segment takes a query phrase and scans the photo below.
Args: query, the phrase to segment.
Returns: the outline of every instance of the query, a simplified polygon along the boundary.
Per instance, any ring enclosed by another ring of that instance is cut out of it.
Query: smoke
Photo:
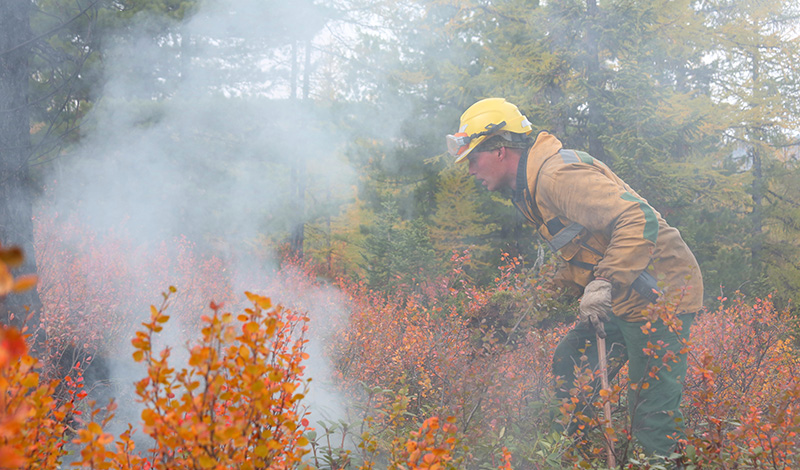
[[[304,2],[276,7],[273,2],[231,0],[212,3],[182,23],[140,13],[127,27],[108,39],[103,54],[105,85],[83,127],[80,146],[57,160],[45,178],[49,188],[39,216],[55,224],[55,231],[69,223],[82,227],[92,240],[115,241],[120,248],[113,256],[127,256],[127,266],[138,273],[139,284],[113,287],[125,315],[141,316],[129,320],[134,327],[148,317],[148,305],[160,303],[159,293],[175,282],[179,293],[171,308],[179,309],[195,293],[192,276],[181,277],[176,259],[189,247],[201,261],[196,265],[220,267],[219,273],[237,294],[268,284],[278,265],[271,253],[277,244],[286,239],[295,224],[338,214],[341,205],[347,202],[355,173],[335,151],[343,142],[335,127],[339,117],[303,93],[305,54],[311,53],[314,36],[323,19],[320,10]],[[347,315],[328,300],[338,295],[329,288],[310,285],[307,290],[276,301],[302,305],[311,318],[311,342],[307,376],[312,377],[311,407],[342,402],[327,386],[330,371],[323,354],[327,321]],[[131,362],[130,336],[118,338],[120,346],[110,361],[118,393],[144,372]],[[186,360],[182,325],[175,322],[160,335],[162,344],[173,347],[173,361]],[[112,278],[86,277],[87,292],[107,292],[116,281]],[[64,239],[64,253],[86,253],[88,240]],[[123,419],[138,419],[139,412],[131,400],[117,413]],[[298,200],[297,186],[304,187],[311,197]],[[328,407],[324,416],[337,418],[339,411]],[[146,259],[168,260],[168,267]],[[201,260],[222,260],[218,265]],[[99,259],[96,269],[105,268]],[[150,279],[165,283],[156,286]]]

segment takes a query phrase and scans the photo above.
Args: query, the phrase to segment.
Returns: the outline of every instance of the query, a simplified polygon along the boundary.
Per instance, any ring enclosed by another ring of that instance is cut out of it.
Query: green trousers
[[[605,324],[609,379],[613,378],[627,360],[629,368],[628,411],[631,419],[632,433],[649,455],[669,456],[675,449],[678,439],[685,437],[682,413],[680,409],[684,379],[687,371],[687,355],[679,353],[684,346],[677,333],[671,331],[661,320],[654,322],[648,334],[641,331],[646,322],[628,322],[613,316]],[[575,365],[597,369],[598,359],[595,332],[591,325],[579,323],[567,333],[556,348],[553,361],[553,371],[556,378],[556,394],[560,399],[572,396],[570,390],[575,388]],[[690,328],[694,320],[694,313],[677,316],[682,322],[681,338],[688,339]],[[594,408],[580,401],[577,408],[590,416],[594,416]],[[571,434],[578,430],[577,423],[572,423],[567,429]],[[600,388],[599,378],[592,383],[595,394]],[[660,340],[660,347],[650,348],[647,344],[659,345]],[[663,357],[670,357],[664,364]],[[595,402],[593,396],[588,402]]]

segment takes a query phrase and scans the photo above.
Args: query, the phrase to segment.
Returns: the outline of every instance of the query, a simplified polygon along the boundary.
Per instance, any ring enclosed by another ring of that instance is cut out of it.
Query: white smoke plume
[[[85,276],[86,292],[117,294],[121,311],[135,328],[148,317],[148,305],[160,303],[160,293],[173,283],[178,290],[171,308],[180,309],[182,302],[202,294],[176,262],[187,247],[201,259],[197,262],[209,269],[219,267],[219,278],[231,283],[231,290],[241,296],[245,290],[260,290],[277,267],[270,251],[306,216],[335,215],[348,197],[355,173],[335,151],[343,142],[336,130],[337,119],[314,95],[314,82],[304,89],[305,68],[322,59],[310,56],[324,19],[318,9],[303,10],[300,3],[229,0],[208,3],[184,22],[165,23],[164,19],[142,14],[104,46],[105,85],[82,131],[80,145],[55,161],[45,179],[49,188],[41,204],[39,223],[52,223],[55,233],[68,225],[81,228],[63,239],[53,256],[70,257],[93,249],[87,238],[101,242],[116,241],[130,271],[137,271],[138,285],[117,285],[111,269],[108,276]],[[326,387],[330,372],[318,340],[324,339],[328,320],[348,314],[340,309],[332,312],[330,301],[316,302],[317,297],[335,298],[337,292],[315,289],[291,294],[296,298],[281,298],[287,294],[263,292],[278,301],[307,308],[311,321],[310,357],[307,374],[312,379],[311,409],[324,402],[326,417],[338,418],[335,406],[341,399]],[[123,331],[110,362],[116,393],[131,396],[132,380],[145,373],[130,360],[130,331]],[[171,345],[178,368],[186,355],[182,325],[174,323],[161,334],[162,345]],[[298,204],[291,172],[299,168],[307,193],[327,205]],[[132,401],[123,401],[119,420],[138,420],[139,410]],[[110,261],[96,260],[92,270],[108,269]],[[73,321],[81,322],[88,311],[75,312]],[[156,257],[170,266],[146,261]],[[202,261],[206,258],[220,260],[218,264]]]

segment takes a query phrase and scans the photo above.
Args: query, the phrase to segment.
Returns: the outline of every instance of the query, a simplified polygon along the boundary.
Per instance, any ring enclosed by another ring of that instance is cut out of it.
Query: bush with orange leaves
[[[456,418],[450,417],[442,421],[439,417],[435,416],[425,420],[419,430],[411,433],[410,437],[403,446],[397,441],[396,449],[401,448],[402,452],[395,456],[389,467],[392,470],[453,470],[459,468],[458,461],[454,460],[454,451],[458,442],[456,435],[457,429],[454,423]]]
[[[527,280],[506,268],[492,287],[478,288],[465,279],[456,263],[450,277],[429,282],[422,290],[397,290],[388,294],[375,293],[358,284],[340,284],[349,295],[352,324],[340,335],[339,378],[345,387],[363,386],[364,395],[352,394],[364,413],[340,429],[362,429],[354,437],[365,469],[392,462],[393,443],[428,416],[454,416],[460,447],[452,449],[460,468],[487,468],[500,449],[508,448],[518,466],[537,469],[576,468],[606,468],[605,439],[616,443],[617,463],[628,468],[660,468],[670,463],[644,458],[632,437],[627,398],[628,379],[625,368],[611,384],[611,389],[588,401],[597,409],[594,417],[584,417],[587,429],[597,429],[577,439],[564,435],[553,422],[560,414],[573,419],[572,411],[552,401],[550,367],[553,349],[570,323],[525,321],[526,306],[536,314],[558,306],[550,303],[552,295],[542,283],[544,276]],[[682,409],[686,419],[687,433],[685,464],[691,468],[800,468],[800,351],[792,331],[797,331],[787,308],[779,310],[769,298],[752,300],[739,297],[718,310],[701,312],[692,326],[687,374]],[[671,367],[676,358],[659,344],[650,344],[645,352],[652,359],[651,370]],[[674,303],[662,302],[650,314],[661,319],[677,332],[684,327],[677,321]],[[523,300],[511,303],[509,319],[497,314],[495,300],[506,296]],[[597,370],[582,370],[574,389],[586,390],[597,377]],[[613,412],[611,421],[600,412],[606,402],[611,402]],[[645,382],[630,387],[648,386]]]
[[[519,261],[509,257],[491,288],[480,288],[471,283],[462,270],[464,258],[459,254],[453,256],[453,269],[447,276],[431,280],[417,289],[399,289],[389,294],[371,291],[364,284],[339,282],[347,294],[351,323],[340,335],[335,358],[339,380],[354,405],[350,423],[323,431],[347,433],[359,428],[352,438],[360,452],[356,465],[372,469],[390,463],[397,446],[429,416],[451,416],[461,446],[454,448],[451,462],[458,462],[458,468],[479,468],[506,460],[515,451],[527,456],[538,433],[537,427],[551,419],[541,405],[549,401],[550,365],[553,350],[564,327],[537,328],[555,308],[553,291],[542,286],[543,275],[520,276]],[[344,465],[339,458],[334,466]]]
[[[41,384],[37,370],[37,360],[28,355],[28,348],[23,333],[6,325],[0,325],[0,468],[55,468],[64,453],[62,436],[66,427],[63,422],[69,412],[74,409],[75,389],[70,389],[73,396],[68,402],[57,402],[53,397],[58,382]],[[9,268],[20,265],[23,259],[23,253],[16,247],[0,247],[0,297],[34,287],[36,277],[31,275],[14,279]]]
[[[35,371],[37,361],[28,354],[25,340],[19,331],[5,326],[0,326],[0,468],[17,468],[21,469],[36,468],[57,468],[58,463],[65,453],[62,436],[66,429],[63,420],[73,407],[73,402],[58,404],[53,397],[57,383],[39,384],[39,374]]]
[[[773,304],[771,297],[749,301],[737,294],[732,300],[720,299],[722,305],[715,311],[699,316],[694,327],[690,365],[685,387],[687,424],[689,428],[688,452],[693,463],[700,468],[715,468],[719,466],[746,468],[800,468],[800,355],[794,335],[796,319],[792,318],[788,308],[780,309]]]
[[[73,466],[91,469],[287,469],[301,466],[307,443],[303,434],[308,424],[302,402],[308,383],[304,375],[306,317],[272,304],[268,298],[247,293],[251,306],[238,315],[222,312],[220,305],[212,304],[213,315],[202,317],[202,337],[190,350],[188,366],[177,371],[169,362],[171,350],[167,348],[157,353],[153,349],[153,340],[170,318],[165,314],[170,294],[165,294],[161,308],[151,307],[151,316],[133,340],[134,359],[147,365],[147,376],[136,383],[137,394],[144,407],[142,413],[143,431],[150,439],[149,449],[137,451],[132,425],[118,439],[103,430],[113,417],[114,403],[103,410],[93,409],[83,421],[80,416],[72,423],[78,428],[70,443],[66,416],[85,395],[80,392],[66,403],[59,403],[53,397],[58,381],[40,385],[36,359],[28,355],[23,335],[14,329],[2,328],[0,334],[0,469],[59,469],[69,443],[77,450]]]
[[[302,435],[308,423],[301,402],[306,391],[302,361],[308,357],[304,350],[307,318],[278,306],[273,307],[269,298],[247,293],[252,305],[241,314],[222,313],[219,305],[212,304],[213,316],[203,318],[202,339],[190,349],[189,367],[176,372],[168,364],[170,350],[166,349],[156,356],[152,350],[152,334],[159,332],[168,318],[162,309],[152,309],[151,320],[133,341],[135,359],[147,364],[148,376],[136,384],[137,394],[146,407],[142,414],[145,433],[155,441],[148,460],[153,468],[210,468],[271,469],[295,467],[301,463],[307,441]]]
[[[221,306],[212,303],[213,315],[203,317],[202,338],[191,349],[187,367],[177,371],[169,365],[170,351],[169,347],[156,354],[152,349],[153,337],[169,319],[165,311],[169,294],[160,309],[151,308],[151,317],[133,341],[134,359],[147,365],[147,376],[136,383],[136,392],[145,408],[142,412],[143,430],[152,440],[152,446],[143,454],[136,454],[131,429],[122,435],[113,453],[106,447],[113,439],[97,424],[89,424],[76,442],[83,448],[81,465],[88,468],[151,469],[288,469],[300,466],[308,440],[302,435],[308,423],[301,405],[307,383],[302,377],[306,355],[303,351],[306,318],[278,306],[273,307],[268,298],[246,293],[253,306],[236,316],[221,311]]]
[[[520,277],[517,260],[509,259],[492,287],[477,287],[465,277],[457,256],[451,275],[386,295],[370,291],[359,282],[338,281],[350,322],[332,325],[331,337],[338,341],[323,352],[334,355],[339,383],[362,412],[347,423],[348,443],[339,445],[334,458],[316,459],[316,455],[334,455],[330,441],[313,438],[314,456],[306,455],[306,436],[312,436],[301,405],[307,383],[302,377],[306,318],[282,307],[272,307],[266,298],[248,294],[251,305],[239,316],[212,305],[212,314],[200,320],[200,341],[190,347],[188,367],[177,370],[170,349],[154,352],[154,341],[167,320],[166,304],[154,309],[134,341],[136,359],[147,365],[147,376],[137,383],[137,395],[143,404],[145,446],[132,426],[118,438],[104,432],[114,406],[76,416],[72,438],[65,420],[83,397],[79,375],[70,378],[71,399],[59,402],[52,399],[56,382],[40,384],[36,362],[25,354],[20,332],[4,329],[0,341],[0,468],[57,468],[70,444],[77,465],[87,468],[289,468],[302,466],[307,458],[319,468],[475,469],[510,468],[512,459],[519,468],[552,469],[568,467],[605,468],[603,452],[577,454],[574,441],[550,427],[559,407],[550,402],[550,363],[553,349],[569,323],[543,319],[541,314],[558,308],[543,281],[549,276]],[[699,468],[800,468],[797,450],[800,446],[800,361],[788,311],[776,308],[769,298],[752,301],[737,297],[723,308],[699,315],[694,326],[683,411],[687,419],[687,464]],[[604,399],[614,403],[614,422],[597,421],[593,424],[613,425],[619,461],[629,468],[656,468],[623,442],[630,433],[622,390],[627,386],[623,370]],[[296,288],[298,299],[318,278],[300,266],[280,279],[285,293]],[[602,450],[602,437],[595,433],[588,438],[591,449]],[[347,454],[360,448],[361,462]],[[588,383],[596,372],[589,370],[583,379]]]

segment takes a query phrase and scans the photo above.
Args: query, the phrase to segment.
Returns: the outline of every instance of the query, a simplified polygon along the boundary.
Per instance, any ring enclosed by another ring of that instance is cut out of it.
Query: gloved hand
[[[591,323],[598,336],[602,338],[606,338],[603,322],[609,320],[609,314],[612,310],[612,285],[608,280],[602,279],[595,279],[587,284],[580,302],[579,311],[579,318],[582,323]]]

